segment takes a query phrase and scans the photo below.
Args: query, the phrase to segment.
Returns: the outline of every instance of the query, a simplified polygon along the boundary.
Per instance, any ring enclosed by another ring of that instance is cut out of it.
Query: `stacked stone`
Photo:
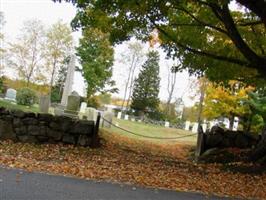
[[[217,147],[222,148],[230,147],[245,148],[249,148],[256,145],[259,142],[260,138],[258,135],[247,133],[245,133],[241,131],[235,131],[225,130],[222,128],[218,126],[213,126],[215,127],[212,127],[211,131],[207,132],[206,137],[206,144],[205,142],[206,149]]]
[[[94,121],[82,120],[74,119],[69,117],[63,116],[54,116],[50,114],[40,113],[29,113],[18,110],[8,110],[4,108],[0,108],[0,139],[10,139],[14,141],[26,142],[33,143],[58,143],[60,142],[68,144],[73,144],[83,146],[87,146],[91,144],[95,124]]]

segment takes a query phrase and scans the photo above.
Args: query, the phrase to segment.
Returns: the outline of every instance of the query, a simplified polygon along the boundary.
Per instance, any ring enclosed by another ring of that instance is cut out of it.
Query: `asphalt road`
[[[53,200],[51,199],[60,200],[132,200],[176,200],[180,199],[184,200],[213,199],[222,199],[222,198],[206,196],[200,194],[192,193],[179,192],[163,190],[144,188],[126,185],[84,180],[80,179],[61,176],[50,175],[39,173],[31,173],[14,169],[7,169],[0,167],[0,200],[14,200],[18,199],[25,200]]]

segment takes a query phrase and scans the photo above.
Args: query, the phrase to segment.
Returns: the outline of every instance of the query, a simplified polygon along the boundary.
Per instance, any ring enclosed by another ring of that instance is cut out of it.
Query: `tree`
[[[108,34],[106,34],[97,29],[87,29],[82,31],[83,36],[80,40],[80,44],[77,50],[77,56],[79,57],[79,61],[82,67],[82,73],[88,85],[87,92],[87,98],[89,98],[97,92],[102,92],[109,91],[113,92],[117,90],[113,87],[115,82],[111,80],[112,74],[112,68],[114,57],[114,51],[108,39]],[[107,85],[111,88],[106,88]]]
[[[26,80],[28,86],[30,82],[32,82],[43,79],[43,74],[41,73],[41,69],[42,65],[41,61],[43,57],[41,49],[44,44],[44,27],[41,22],[42,21],[36,20],[29,20],[25,21],[21,30],[21,34],[18,37],[16,42],[10,44],[10,50],[9,48],[11,65],[17,70],[19,75],[22,79]]]
[[[254,88],[240,83],[235,81],[230,81],[228,87],[224,87],[220,85],[217,85],[209,83],[206,90],[206,96],[204,102],[204,109],[203,113],[205,118],[210,119],[215,119],[221,117],[225,117],[229,119],[230,123],[229,129],[232,129],[235,117],[243,118],[245,115],[250,113],[249,107],[242,102],[248,99],[248,93],[255,89]]]
[[[50,90],[51,90],[55,80],[58,75],[59,71],[59,67],[63,65],[66,57],[73,51],[73,39],[71,34],[71,30],[68,26],[68,25],[63,23],[59,20],[58,22],[52,25],[48,30],[46,34],[46,39],[45,46],[43,47],[45,62],[47,70],[48,75],[49,73],[50,81],[49,79]]]
[[[63,94],[63,91],[67,75],[68,63],[69,65],[70,60],[70,56],[69,56],[65,58],[59,67],[58,72],[57,78],[56,76],[55,79],[55,83],[52,87],[51,96],[51,101],[54,102],[60,102]]]
[[[132,0],[134,1],[89,1],[65,0],[73,3],[78,9],[77,15],[72,22],[73,28],[97,27],[104,32],[110,33],[110,40],[114,43],[119,43],[129,39],[132,35],[144,40],[149,40],[150,33],[155,29],[158,31],[161,44],[170,57],[178,57],[182,59],[182,65],[175,70],[188,69],[191,74],[205,74],[209,79],[218,81],[234,79],[255,82],[258,78],[265,79],[266,75],[266,56],[265,52],[266,42],[266,34],[265,30],[266,24],[266,2],[263,0],[252,1],[246,0],[236,0],[247,9],[244,12],[232,10],[229,5],[232,0],[224,1],[216,1],[210,0],[202,1],[196,0],[188,1],[184,0],[176,1],[167,0],[157,1],[150,0],[144,1]]]
[[[127,65],[128,69],[128,74],[125,86],[125,88],[122,106],[122,111],[125,103],[126,101],[126,109],[128,108],[130,100],[132,93],[133,86],[135,78],[135,72],[137,68],[141,63],[143,59],[144,55],[143,54],[143,48],[140,42],[134,42],[132,43],[128,43],[128,52],[122,54],[122,59],[123,64]],[[129,88],[129,93],[128,91]]]
[[[171,105],[171,100],[172,100],[175,87],[176,83],[176,75],[177,73],[175,69],[175,66],[169,67],[168,65],[168,71],[167,88],[168,96],[166,104],[165,112],[167,115],[170,114],[171,110],[170,107],[171,107],[170,103]]]
[[[135,83],[133,91],[131,108],[135,110],[138,114],[149,113],[156,112],[159,104],[159,98],[158,98],[160,86],[159,67],[159,53],[156,51],[150,51],[147,56],[147,60],[146,61],[143,65],[138,77],[135,81]]]
[[[3,12],[0,11],[0,32],[1,30],[0,35],[0,74],[2,74],[2,71],[4,67],[4,62],[3,58],[4,60],[5,49],[3,49],[4,37],[4,35],[2,31],[3,29],[4,24],[5,24]],[[0,81],[2,81],[1,79]]]

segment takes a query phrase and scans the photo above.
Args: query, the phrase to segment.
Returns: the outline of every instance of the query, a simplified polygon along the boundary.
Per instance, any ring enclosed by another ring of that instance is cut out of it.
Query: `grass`
[[[141,122],[136,122],[125,120],[118,119],[114,118],[113,123],[119,126],[120,127],[133,132],[139,134],[146,136],[158,137],[165,138],[184,136],[191,134],[193,134],[189,131],[186,131],[181,129],[169,128],[164,127],[156,125],[149,124],[145,124]],[[186,137],[177,139],[156,139],[146,138],[134,135],[113,126],[110,128],[104,128],[105,131],[110,133],[110,134],[114,133],[119,134],[122,136],[140,140],[144,140],[157,143],[177,143],[195,144],[196,142],[197,136]]]
[[[11,102],[7,100],[1,99],[0,102],[0,107],[4,107],[10,109],[16,109],[21,110],[25,112],[32,112],[36,113],[40,111],[39,110],[38,104],[36,107],[35,105],[31,106],[25,106],[16,104]]]

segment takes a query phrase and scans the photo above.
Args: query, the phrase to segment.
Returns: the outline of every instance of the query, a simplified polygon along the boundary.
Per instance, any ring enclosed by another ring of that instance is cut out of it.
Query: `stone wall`
[[[94,121],[81,120],[73,119],[68,117],[62,116],[54,116],[50,114],[34,113],[29,113],[23,112],[19,110],[9,110],[2,107],[0,109],[0,140],[10,139],[14,141],[22,142],[37,143],[57,143],[62,142],[62,143],[78,145],[83,146],[94,146],[97,142],[98,138],[95,132],[95,125]]]
[[[216,126],[214,126],[211,130],[205,134],[204,143],[205,150],[216,147],[219,148],[233,147],[242,148],[250,148],[253,146],[257,145],[260,140],[260,136],[255,134],[245,133],[241,131],[236,131],[224,130],[223,128]]]

